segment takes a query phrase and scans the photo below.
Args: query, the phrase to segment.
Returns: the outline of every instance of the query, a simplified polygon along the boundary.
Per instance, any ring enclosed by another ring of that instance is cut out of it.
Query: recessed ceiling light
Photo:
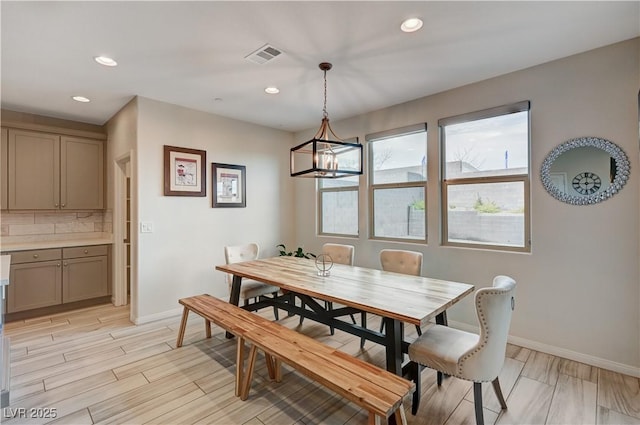
[[[423,22],[421,19],[417,18],[409,18],[402,22],[401,26],[401,30],[404,32],[414,32],[418,30],[423,27]]]
[[[103,56],[98,56],[94,58],[95,61],[100,64],[106,66],[113,67],[117,66],[117,62],[113,59],[109,57]]]
[[[274,86],[270,87],[266,87],[265,89],[265,92],[268,94],[277,94],[281,91],[276,87],[272,87]]]
[[[86,103],[91,101],[90,100],[90,99],[86,97],[82,96],[73,96],[72,99],[78,102]]]

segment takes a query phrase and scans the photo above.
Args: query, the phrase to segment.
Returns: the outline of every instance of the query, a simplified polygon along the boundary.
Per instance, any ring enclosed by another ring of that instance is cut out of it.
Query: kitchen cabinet
[[[60,206],[65,209],[104,209],[104,147],[102,141],[86,139],[76,137],[62,136],[61,143]]]
[[[7,301],[7,313],[11,313],[55,305],[62,303],[62,294],[61,249],[47,249],[12,253],[10,273],[11,277],[11,284],[8,288]]]
[[[108,245],[87,246],[11,252],[11,284],[8,288],[7,307],[7,313],[12,313],[74,302],[107,296],[111,293],[109,274],[109,262],[110,254]]]
[[[47,210],[64,209],[69,210],[104,209],[104,146],[103,141],[34,131],[13,129],[8,128],[8,209],[21,210]]]
[[[66,303],[104,296],[110,294],[108,275],[108,246],[96,246],[72,248],[63,248],[63,273],[62,302]]]

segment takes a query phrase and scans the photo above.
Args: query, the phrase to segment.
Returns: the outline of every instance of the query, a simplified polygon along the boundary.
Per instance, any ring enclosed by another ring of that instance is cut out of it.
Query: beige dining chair
[[[420,400],[420,384],[422,367],[426,366],[438,371],[437,382],[441,386],[443,374],[474,382],[474,397],[476,424],[483,425],[482,390],[482,382],[491,382],[502,409],[507,408],[499,383],[498,376],[504,363],[508,333],[515,302],[516,282],[511,277],[500,275],[494,278],[492,287],[479,289],[475,295],[475,307],[480,329],[479,335],[441,325],[436,325],[430,328],[408,347],[412,368],[411,374],[416,384],[416,390],[413,395],[412,414],[416,415]]]
[[[415,276],[420,276],[421,274],[423,258],[423,254],[419,252],[405,250],[387,249],[380,250],[380,261],[382,269],[385,271],[410,275]],[[416,325],[416,330],[419,336],[422,333],[420,326]],[[380,326],[380,332],[384,331],[384,320],[382,320]],[[364,340],[361,340],[361,346],[364,346]]]
[[[270,294],[274,296],[278,294],[279,288],[275,286],[270,285],[243,277],[240,290],[240,296],[243,300],[244,305],[248,305],[251,300],[259,300],[261,296],[265,296]],[[259,257],[259,246],[255,243],[250,243],[245,245],[229,246],[224,246],[224,251],[226,264],[230,264],[239,262],[255,260]],[[233,277],[231,274],[227,274],[227,280],[229,292],[231,292]],[[278,310],[274,305],[274,315],[276,320],[279,320]]]
[[[353,266],[354,264],[355,252],[355,248],[353,245],[329,243],[325,243],[322,248],[322,254],[330,257],[334,264],[341,264]],[[328,311],[333,309],[333,304],[329,301],[325,301],[325,307]],[[331,335],[334,335],[334,328],[330,326]],[[350,315],[354,325],[356,322],[354,316]],[[305,317],[301,316],[299,322],[301,325]]]

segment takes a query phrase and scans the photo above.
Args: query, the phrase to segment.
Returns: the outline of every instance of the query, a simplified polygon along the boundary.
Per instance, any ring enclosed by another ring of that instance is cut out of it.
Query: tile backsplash
[[[32,239],[38,236],[49,239],[53,235],[63,236],[67,235],[88,236],[93,233],[112,233],[113,229],[112,211],[108,210],[104,212],[68,212],[64,211],[58,212],[13,212],[1,211],[0,216],[0,234],[3,238],[18,239],[23,236]]]

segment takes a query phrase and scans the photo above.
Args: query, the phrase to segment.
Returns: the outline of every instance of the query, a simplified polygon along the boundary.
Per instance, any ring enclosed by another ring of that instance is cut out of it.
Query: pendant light
[[[320,128],[312,139],[291,149],[290,154],[290,176],[295,177],[326,178],[337,178],[363,174],[363,146],[358,143],[348,143],[337,137],[330,126],[327,110],[327,89],[326,74],[332,67],[331,63],[324,62],[319,64],[319,68],[324,72],[324,99],[323,116]]]

